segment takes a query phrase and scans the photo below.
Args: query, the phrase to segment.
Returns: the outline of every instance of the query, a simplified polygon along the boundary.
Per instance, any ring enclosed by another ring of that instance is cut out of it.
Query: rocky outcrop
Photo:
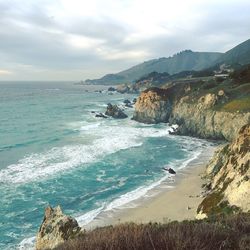
[[[168,97],[168,91],[164,89],[155,88],[151,88],[147,90],[141,93],[141,94],[138,98],[135,104],[135,111],[133,117],[134,120],[145,123],[152,123],[167,122],[169,118],[171,111],[171,105],[170,101]]]
[[[220,89],[215,93],[200,93],[194,90],[199,87],[188,84],[176,85],[170,86],[166,89],[152,88],[142,92],[135,105],[135,110],[133,119],[140,122],[149,123],[168,122],[171,124],[178,124],[179,127],[176,133],[182,135],[187,135],[210,139],[225,139],[229,141],[233,140],[243,125],[250,123],[250,112],[228,112],[218,109],[218,106],[227,102],[228,98],[224,90]]]
[[[231,142],[236,136],[242,126],[250,122],[250,113],[229,112],[218,111],[212,108],[220,101],[226,98],[221,91],[217,94],[210,94],[210,93],[200,97],[197,102],[193,102],[191,97],[187,95],[184,96],[173,105],[171,116],[170,123],[179,125],[178,134],[185,135],[197,136],[202,138],[219,139],[225,139]]]
[[[45,209],[45,215],[41,226],[37,235],[36,242],[36,250],[50,249],[54,249],[55,247],[69,239],[71,239],[77,236],[81,233],[81,229],[78,225],[77,221],[73,218],[62,213],[60,206],[59,206],[53,209],[50,206]]]
[[[225,146],[216,153],[207,167],[207,173],[208,182],[206,185],[207,193],[205,198],[199,206],[197,210],[198,214],[197,218],[203,218],[215,214],[223,212],[229,213],[236,211],[241,211],[246,212],[250,211],[250,123],[241,128],[237,138],[232,143]]]
[[[109,103],[107,107],[107,109],[105,113],[105,115],[110,116],[117,119],[123,119],[128,117],[117,105],[113,105]]]

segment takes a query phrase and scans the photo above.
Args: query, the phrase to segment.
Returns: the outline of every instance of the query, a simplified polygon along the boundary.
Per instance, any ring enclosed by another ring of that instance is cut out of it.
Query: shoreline
[[[86,225],[82,226],[87,230],[91,230],[97,227],[102,227],[104,226],[130,222],[139,223],[157,222],[162,223],[176,220],[181,221],[187,219],[195,219],[196,213],[196,209],[203,199],[201,194],[202,190],[202,185],[205,181],[201,177],[204,172],[208,163],[217,147],[218,146],[210,146],[203,150],[196,158],[189,162],[185,168],[179,170],[176,176],[169,180],[164,181],[158,186],[149,191],[146,197],[139,198],[138,200],[133,201],[125,206],[115,209],[112,211],[100,213],[95,219]]]

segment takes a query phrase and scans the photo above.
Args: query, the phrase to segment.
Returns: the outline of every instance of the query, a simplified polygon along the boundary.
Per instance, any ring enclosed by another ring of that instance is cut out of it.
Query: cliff
[[[207,173],[208,182],[206,185],[207,193],[205,198],[199,206],[197,210],[198,215],[197,218],[203,218],[209,215],[225,212],[228,213],[236,211],[241,211],[246,212],[250,211],[250,135],[250,123],[241,128],[237,137],[232,143],[225,146],[217,152],[207,167]]]
[[[211,139],[225,139],[229,141],[233,140],[242,126],[250,122],[250,102],[249,98],[250,90],[250,84],[234,85],[229,81],[221,83],[213,80],[190,83],[183,83],[173,84],[164,88],[152,88],[142,92],[136,103],[133,119],[140,122],[149,123],[167,122],[179,125],[177,134],[194,136]]]
[[[168,90],[156,88],[151,88],[147,90],[141,93],[141,94],[137,100],[135,106],[135,112],[133,118],[135,120],[145,123],[157,123],[168,120],[171,112],[171,104],[169,99],[168,96],[169,95]]]
[[[233,140],[239,131],[242,126],[250,122],[250,112],[245,113],[220,111],[213,109],[219,100],[223,98],[219,91],[218,94],[213,94],[209,93],[202,96],[198,99],[197,103],[192,103],[191,98],[187,95],[183,97],[177,102],[173,105],[172,110],[172,114],[171,118],[169,122],[174,124],[175,123],[179,125],[178,134],[185,135],[197,136],[202,138],[215,139],[225,139],[229,141]]]

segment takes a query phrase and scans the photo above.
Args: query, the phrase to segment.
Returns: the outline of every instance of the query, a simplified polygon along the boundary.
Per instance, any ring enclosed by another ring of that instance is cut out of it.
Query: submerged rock
[[[105,115],[110,116],[117,119],[123,119],[128,117],[117,105],[113,105],[109,103],[107,107],[107,109],[105,113]]]
[[[36,240],[36,250],[53,249],[60,244],[79,235],[82,232],[80,227],[78,225],[77,221],[73,218],[62,213],[60,206],[53,208],[49,206],[45,210],[45,215],[42,223],[39,229]]]

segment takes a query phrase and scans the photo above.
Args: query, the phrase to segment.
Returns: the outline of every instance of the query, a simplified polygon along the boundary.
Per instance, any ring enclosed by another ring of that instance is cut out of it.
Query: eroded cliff
[[[243,99],[249,101],[249,96],[241,98],[243,94],[250,92],[250,86],[246,85],[239,88],[234,89],[224,85],[216,84],[211,87],[206,83],[205,84],[201,82],[202,83],[189,84],[174,84],[165,88],[152,88],[142,92],[136,103],[133,119],[145,123],[151,123],[168,122],[172,124],[178,124],[179,126],[177,133],[183,135],[189,135],[203,138],[218,139],[225,139],[229,141],[233,140],[243,125],[250,123],[250,112],[247,110],[241,110],[241,104]],[[232,102],[236,102],[236,109],[229,110],[224,108],[229,106]],[[241,99],[235,96],[234,92],[238,94]]]
[[[240,210],[241,211],[246,212],[250,211],[250,123],[241,128],[239,133],[235,140],[230,144],[228,144],[221,149],[217,151],[207,167],[207,173],[208,182],[206,185],[207,192],[206,196],[198,208],[198,218],[203,218],[207,216],[223,212],[229,213]]]

